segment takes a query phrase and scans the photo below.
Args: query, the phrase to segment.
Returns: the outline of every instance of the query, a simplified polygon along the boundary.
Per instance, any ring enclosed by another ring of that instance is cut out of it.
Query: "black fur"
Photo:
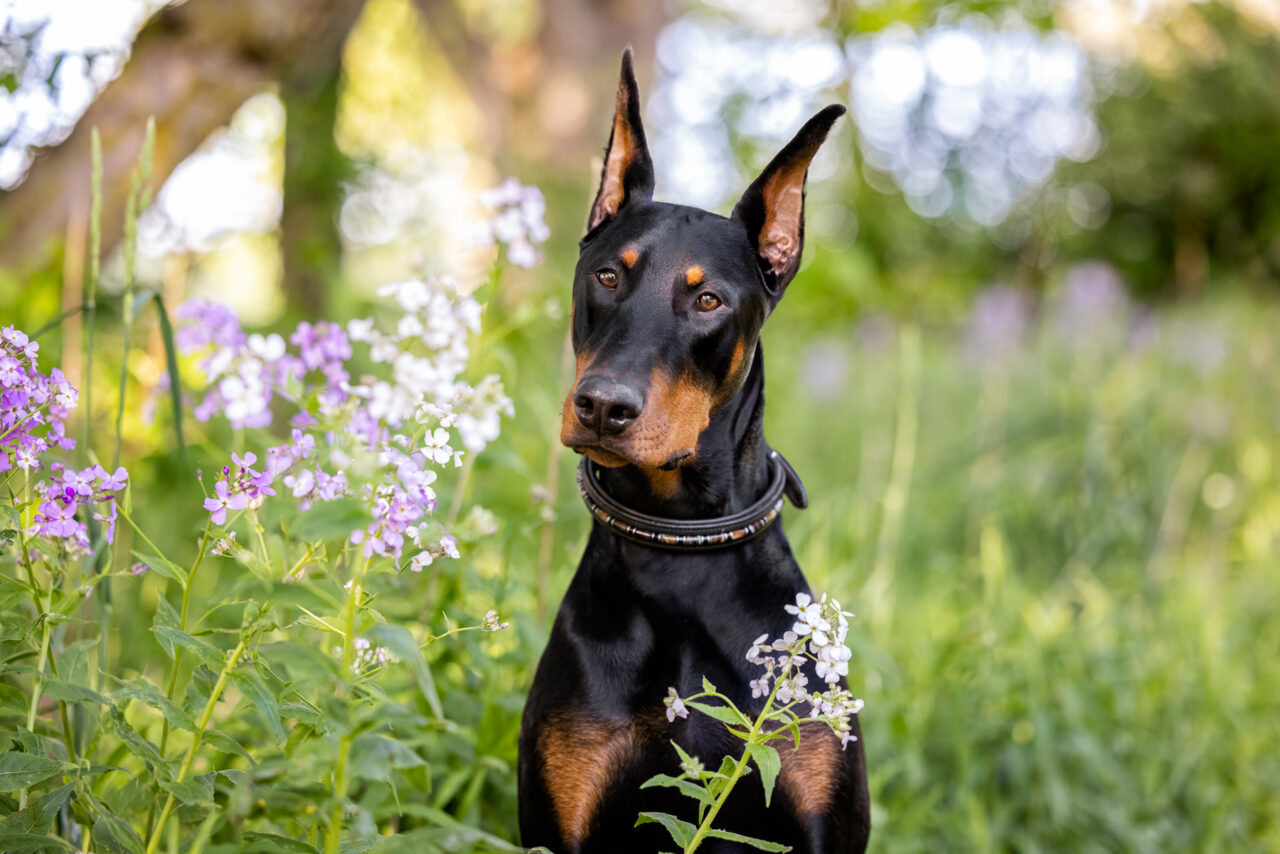
[[[721,723],[694,712],[688,720],[665,721],[662,699],[671,685],[683,696],[698,692],[704,675],[743,710],[759,711],[747,684],[760,673],[744,656],[757,635],[779,636],[792,625],[782,606],[809,589],[779,521],[754,541],[706,552],[667,552],[623,539],[596,522],[580,565],[564,597],[526,703],[519,745],[520,827],[525,846],[546,846],[556,852],[655,852],[673,848],[664,830],[655,825],[633,828],[639,811],[665,811],[695,822],[693,802],[665,788],[638,788],[655,773],[680,773],[672,739],[711,767],[742,748]],[[767,213],[761,190],[773,170],[810,159],[843,108],[831,107],[816,116],[747,191],[731,219],[691,207],[651,202],[652,170],[647,151],[632,159],[642,174],[625,177],[629,194],[620,208],[584,238],[573,287],[573,343],[576,353],[592,355],[591,372],[634,386],[652,405],[651,376],[685,377],[718,401],[690,459],[679,461],[675,492],[655,489],[653,472],[631,463],[604,470],[602,484],[609,494],[635,510],[668,517],[701,518],[733,513],[753,504],[767,487],[769,447],[763,434],[764,370],[758,335],[799,264],[778,271],[760,261],[756,238]],[[835,794],[818,814],[801,816],[791,791],[780,785],[766,810],[757,774],[740,782],[715,826],[793,846],[794,852],[861,852],[869,835],[869,804],[861,740],[822,766]],[[624,54],[621,109],[643,146],[638,96],[629,53]],[[691,305],[705,287],[689,285],[684,276],[696,264],[725,308],[700,315]],[[579,837],[566,837],[565,800],[582,805]],[[709,853],[754,849],[712,839],[700,849]],[[595,273],[604,268],[616,274],[616,287],[602,288]],[[619,733],[604,752],[588,750],[609,732]],[[627,249],[637,253],[633,266],[618,263]],[[581,757],[562,748],[582,743]]]

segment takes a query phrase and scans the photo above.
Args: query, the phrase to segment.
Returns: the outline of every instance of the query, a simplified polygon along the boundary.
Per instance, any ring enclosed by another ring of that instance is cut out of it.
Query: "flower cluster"
[[[546,208],[544,197],[537,187],[521,185],[515,178],[509,178],[499,186],[480,193],[480,202],[489,214],[489,219],[477,223],[473,239],[474,245],[487,246],[498,243],[507,245],[507,258],[513,264],[527,268],[534,266],[541,260],[536,246],[546,241],[551,234],[544,220]]]
[[[43,537],[60,545],[71,555],[87,554],[91,551],[86,514],[103,525],[103,535],[107,543],[113,542],[117,517],[116,496],[127,486],[128,474],[122,466],[109,473],[99,464],[79,470],[54,462],[50,464],[51,478],[35,483],[33,487],[36,497],[35,513],[26,534],[32,537]]]
[[[65,421],[78,402],[78,392],[55,367],[47,376],[38,367],[39,344],[11,325],[0,331],[0,473],[21,469],[28,477],[33,497],[33,511],[25,529],[27,536],[44,538],[73,556],[90,552],[89,519],[102,523],[106,542],[113,542],[117,513],[115,498],[127,486],[128,473],[121,467],[110,473],[98,464],[83,469],[67,468],[62,463],[42,461],[42,456],[56,449],[71,450],[76,442],[66,435]],[[49,478],[35,481],[32,475],[48,466]]]
[[[388,648],[381,646],[374,646],[367,638],[355,637],[352,643],[354,655],[351,667],[353,673],[360,674],[367,671],[385,667],[400,660]],[[332,651],[335,657],[341,658],[343,653],[342,647],[336,645]]]
[[[746,660],[764,668],[764,672],[751,683],[753,698],[772,695],[784,709],[802,702],[809,703],[809,717],[827,722],[841,739],[843,747],[857,738],[851,732],[851,719],[863,708],[863,700],[855,699],[847,688],[839,684],[842,677],[846,677],[852,653],[846,643],[850,613],[842,611],[838,602],[824,595],[815,601],[809,593],[799,592],[794,603],[785,606],[786,612],[796,617],[793,626],[778,639],[769,642],[767,633],[757,638],[746,652]],[[811,691],[805,669],[810,662],[816,677],[828,686],[824,691]]]
[[[39,345],[20,330],[9,326],[0,331],[0,473],[20,468],[29,473],[41,467],[39,456],[55,448],[72,449],[76,442],[66,436],[65,420],[78,401],[77,391],[56,367],[47,376],[40,372],[37,362]]]
[[[510,627],[510,622],[501,620],[496,610],[490,610],[484,615],[481,626],[482,630],[492,632],[496,632]]]
[[[286,341],[279,335],[246,335],[230,311],[208,303],[189,304],[180,309],[179,345],[187,353],[198,352],[210,386],[196,411],[204,418],[223,413],[233,427],[266,426],[272,422],[272,400],[288,401],[293,411],[290,440],[268,449],[260,471],[253,454],[232,458],[236,466],[223,468],[204,504],[214,525],[226,525],[230,511],[256,508],[279,489],[288,490],[303,511],[313,504],[352,495],[364,504],[370,522],[350,533],[366,557],[388,556],[401,561],[408,541],[415,547],[406,567],[419,572],[439,557],[459,557],[456,540],[446,533],[426,536],[427,519],[435,511],[437,468],[461,464],[464,453],[477,453],[498,436],[501,415],[512,413],[511,404],[496,376],[487,377],[474,387],[460,378],[469,358],[468,335],[479,330],[481,306],[447,277],[395,282],[378,290],[400,309],[392,323],[381,325],[372,317],[351,321],[345,329],[331,323],[300,323]],[[365,346],[374,372],[359,373],[352,363],[354,344]]]
[[[852,653],[846,643],[850,613],[841,610],[839,603],[825,595],[816,601],[809,593],[799,592],[794,603],[784,607],[795,619],[792,627],[775,640],[770,640],[767,632],[753,641],[745,655],[746,661],[764,668],[763,673],[749,683],[753,698],[768,698],[762,715],[785,722],[798,718],[792,709],[807,703],[808,717],[828,724],[840,739],[843,747],[858,739],[852,732],[852,718],[861,711],[864,703],[841,684],[841,678],[847,676]],[[664,700],[668,722],[688,717],[688,710],[683,699],[672,686]],[[810,690],[807,670],[811,668],[817,678],[828,687],[823,690]]]

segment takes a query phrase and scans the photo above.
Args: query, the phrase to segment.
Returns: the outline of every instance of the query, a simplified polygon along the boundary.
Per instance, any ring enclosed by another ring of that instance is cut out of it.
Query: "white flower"
[[[266,362],[273,362],[279,359],[285,354],[286,348],[285,342],[281,336],[275,333],[265,336],[255,333],[248,336],[247,345],[250,353]]]
[[[370,341],[374,333],[374,321],[370,318],[363,318],[350,320],[347,325],[347,331],[349,338],[353,341],[366,342]]]
[[[770,646],[766,642],[768,635],[769,634],[765,633],[756,638],[747,652],[745,657],[749,662],[757,664],[763,664],[762,653],[769,650]]]
[[[450,460],[453,452],[449,445],[450,435],[448,430],[441,428],[428,432],[424,438],[421,450],[428,459],[442,465]]]
[[[678,695],[674,687],[669,687],[669,691],[668,696],[664,698],[664,704],[666,707],[666,716],[669,722],[673,722],[677,716],[683,719],[688,718],[689,713],[683,701]]]
[[[832,625],[824,618],[822,605],[813,601],[809,594],[801,592],[797,594],[795,605],[788,605],[784,607],[787,612],[797,616],[793,629],[798,636],[809,636],[812,646],[817,649],[827,645],[830,641],[829,633]]]
[[[426,306],[431,297],[431,292],[426,283],[419,280],[410,280],[402,282],[388,284],[378,289],[378,295],[383,296],[392,295],[399,305],[407,312],[416,312]]]
[[[234,423],[241,422],[265,410],[268,404],[265,386],[253,375],[233,375],[224,378],[217,388],[225,403],[224,411],[228,419]]]
[[[794,631],[788,630],[778,639],[773,643],[772,647],[775,651],[794,650],[800,637]]]
[[[510,626],[509,621],[501,621],[496,610],[490,610],[484,616],[482,622],[482,629],[486,631],[494,632],[502,630]]]
[[[750,681],[749,685],[752,691],[752,698],[766,697],[769,693],[770,689],[769,684],[769,680],[767,676],[763,676],[758,679]]]

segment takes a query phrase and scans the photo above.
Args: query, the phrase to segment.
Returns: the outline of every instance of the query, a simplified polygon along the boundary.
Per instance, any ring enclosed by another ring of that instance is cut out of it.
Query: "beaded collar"
[[[798,508],[807,505],[803,487],[791,466],[775,451],[770,451],[770,461],[772,472],[768,488],[760,499],[741,512],[726,516],[692,520],[661,517],[642,513],[629,509],[605,493],[599,482],[597,467],[585,456],[580,463],[577,475],[578,488],[588,508],[597,520],[625,538],[651,546],[676,550],[694,550],[716,548],[746,542],[758,536],[778,518],[786,495]]]

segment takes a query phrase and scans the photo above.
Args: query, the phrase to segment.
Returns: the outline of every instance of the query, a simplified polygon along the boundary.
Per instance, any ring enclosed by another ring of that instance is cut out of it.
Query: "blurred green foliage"
[[[1072,252],[1105,258],[1122,270],[1135,290],[1147,296],[1172,296],[1197,291],[1212,282],[1240,279],[1256,286],[1273,286],[1280,273],[1280,164],[1274,154],[1280,130],[1280,35],[1221,2],[1188,6],[1157,36],[1158,64],[1139,64],[1127,70],[1129,91],[1101,103],[1098,117],[1106,135],[1105,149],[1096,160],[1064,170],[1064,182],[1085,180],[1105,189],[1110,199],[1110,218],[1102,228],[1080,233],[1070,244]]]

